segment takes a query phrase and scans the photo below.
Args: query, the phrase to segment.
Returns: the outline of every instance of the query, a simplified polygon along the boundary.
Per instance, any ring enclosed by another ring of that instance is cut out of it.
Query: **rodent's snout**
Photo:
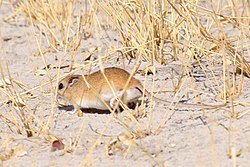
[[[54,97],[54,99],[57,105],[59,104],[59,100],[58,102],[59,96],[57,92]]]
[[[60,105],[62,100],[65,100],[65,98],[61,95],[57,93],[56,93],[55,97],[54,95],[55,101],[58,105]]]

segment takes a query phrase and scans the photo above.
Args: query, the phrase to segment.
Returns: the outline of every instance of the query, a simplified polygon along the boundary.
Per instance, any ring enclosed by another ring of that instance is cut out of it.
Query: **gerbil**
[[[79,108],[93,108],[101,110],[107,110],[110,108],[114,108],[117,100],[115,99],[120,98],[123,103],[126,104],[136,101],[142,96],[143,92],[143,87],[140,81],[131,76],[129,83],[126,82],[130,79],[130,74],[126,71],[119,68],[113,67],[104,69],[104,74],[100,71],[95,72],[89,75],[83,75],[85,76],[77,75],[71,75],[66,77],[59,82],[58,87],[57,98],[61,97],[67,100],[74,106],[74,111],[71,113],[75,113],[81,109]],[[197,106],[208,107],[212,108],[225,106],[225,104],[215,106],[202,104],[178,104],[184,106]],[[152,96],[155,101],[160,103],[169,104],[172,103]],[[146,90],[144,90],[146,96],[150,97],[152,95]]]

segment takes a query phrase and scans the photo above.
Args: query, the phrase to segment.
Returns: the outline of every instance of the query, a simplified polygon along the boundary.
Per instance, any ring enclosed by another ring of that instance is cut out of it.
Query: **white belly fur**
[[[102,110],[106,110],[108,109],[107,106],[105,106],[107,105],[110,106],[110,100],[114,97],[113,93],[108,93],[104,94],[101,94],[102,100],[97,98],[96,100],[81,100],[80,103],[79,102],[81,108],[93,108]],[[130,88],[132,89],[128,89],[125,94],[125,99],[124,99],[126,103],[131,102],[138,100],[142,95],[141,91],[136,88]],[[106,102],[106,105],[103,103],[104,100]],[[120,91],[116,93],[119,94]]]
[[[93,101],[89,100],[82,100],[80,103],[80,107],[83,108],[93,108],[103,110],[107,110],[108,108],[104,105],[106,104],[104,104],[99,100],[91,100]]]

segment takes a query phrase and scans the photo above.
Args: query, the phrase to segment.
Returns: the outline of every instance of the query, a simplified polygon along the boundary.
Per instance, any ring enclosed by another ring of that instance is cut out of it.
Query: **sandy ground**
[[[237,120],[229,119],[230,107],[214,110],[204,110],[193,107],[177,107],[170,111],[169,106],[161,104],[155,104],[153,108],[147,107],[145,111],[146,115],[139,117],[135,120],[131,120],[128,113],[124,112],[117,115],[118,118],[125,122],[132,130],[137,131],[137,136],[125,141],[118,141],[119,148],[116,144],[111,156],[107,154],[109,144],[121,137],[127,136],[118,134],[127,132],[126,128],[111,114],[85,113],[83,117],[72,115],[66,109],[59,109],[52,105],[53,97],[42,92],[50,91],[50,85],[46,85],[40,89],[32,92],[36,97],[26,101],[31,111],[35,111],[35,117],[40,121],[34,121],[32,128],[38,130],[41,124],[49,123],[46,131],[61,139],[65,146],[65,150],[51,152],[51,142],[46,141],[46,135],[37,133],[29,138],[16,132],[14,127],[9,127],[4,119],[0,119],[0,156],[9,155],[12,148],[16,154],[0,162],[1,166],[74,166],[90,164],[94,166],[158,166],[163,165],[172,167],[183,166],[189,167],[198,166],[219,166],[226,167],[232,166],[236,161],[236,166],[245,167],[250,165],[250,128],[249,123],[250,117],[249,112]],[[0,11],[0,56],[1,62],[6,62],[12,77],[16,80],[21,82],[30,88],[37,86],[50,80],[47,75],[37,75],[36,67],[40,70],[44,67],[43,58],[31,56],[37,51],[37,45],[31,29],[25,22],[5,23],[2,19],[11,14],[10,7],[2,4]],[[156,64],[157,73],[156,78],[149,74],[146,88],[151,90],[152,81],[155,80],[155,90],[173,90],[170,72],[179,71],[179,66],[175,64],[164,66]],[[218,104],[212,95],[210,86],[198,66],[193,72],[196,76],[196,83],[200,91],[204,92],[201,96],[204,103]],[[46,53],[47,64],[57,65],[59,60],[63,60],[64,65],[69,65],[72,59],[70,54],[60,53]],[[188,92],[182,92],[176,97],[171,93],[158,93],[157,97],[174,100],[179,98],[188,103],[195,103],[194,95],[190,89]],[[97,45],[94,37],[82,41],[84,45],[76,55],[76,64],[83,63],[83,52]],[[250,102],[250,82],[249,78],[244,78],[244,92],[237,101]],[[125,68],[122,61],[113,60],[104,65],[108,67],[113,66],[124,68],[128,71],[132,71],[133,61],[129,64],[125,60]],[[11,119],[12,105],[4,103],[0,107],[1,113]],[[118,36],[108,30],[106,35],[102,39],[104,43],[106,39],[115,44]],[[239,155],[235,160],[228,156],[228,148],[234,148]],[[222,64],[218,62],[214,70],[217,78],[221,77],[222,71]],[[236,106],[235,111],[241,115],[250,108],[246,106]],[[189,80],[185,75],[182,90],[189,86]],[[91,127],[99,132],[110,135],[101,137],[90,128]],[[0,91],[0,101],[7,99],[4,93]],[[57,73],[57,69],[52,69],[49,74],[54,77]],[[67,73],[69,69],[63,69],[59,72],[63,75]],[[143,81],[143,76],[136,73],[135,77]],[[89,66],[81,72],[89,73]],[[163,124],[159,131],[155,131],[160,124]],[[142,63],[141,69],[148,64]],[[230,133],[227,129],[233,129]],[[92,72],[98,70],[93,68]],[[140,133],[143,137],[138,137]],[[57,85],[54,81],[53,86]]]

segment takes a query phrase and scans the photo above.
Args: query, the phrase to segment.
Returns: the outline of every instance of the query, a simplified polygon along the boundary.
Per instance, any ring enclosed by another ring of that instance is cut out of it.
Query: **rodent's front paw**
[[[77,112],[77,116],[79,117],[83,117],[83,112],[79,109]]]
[[[77,109],[75,108],[74,110],[69,113],[72,114],[72,115],[76,113],[77,113],[78,118],[79,117],[82,117],[83,115],[83,111],[82,113],[81,109]]]

